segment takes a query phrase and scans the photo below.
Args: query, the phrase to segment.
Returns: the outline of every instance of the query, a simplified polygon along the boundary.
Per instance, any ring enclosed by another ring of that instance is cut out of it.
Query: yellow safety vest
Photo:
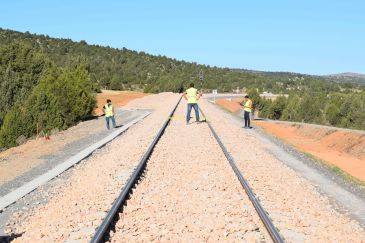
[[[192,88],[187,89],[186,91],[188,100],[187,103],[192,104],[197,103],[197,96],[198,90],[192,87]]]
[[[245,102],[244,107],[244,111],[251,112],[252,112],[252,106],[253,104],[251,99],[249,99]]]
[[[110,105],[106,104],[104,107],[105,111],[105,115],[106,117],[110,117],[113,116],[113,108],[111,104]]]

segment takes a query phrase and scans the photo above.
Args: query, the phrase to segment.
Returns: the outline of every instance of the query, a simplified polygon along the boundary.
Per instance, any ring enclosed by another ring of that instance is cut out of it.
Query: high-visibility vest
[[[252,108],[253,104],[251,99],[249,99],[245,102],[244,107],[244,111],[251,112],[252,112]]]
[[[198,90],[192,87],[186,90],[188,101],[186,101],[190,104],[198,103],[197,102],[197,98]]]
[[[105,112],[105,116],[108,117],[114,116],[113,115],[113,108],[112,104],[108,105],[110,104],[106,104],[104,107]]]

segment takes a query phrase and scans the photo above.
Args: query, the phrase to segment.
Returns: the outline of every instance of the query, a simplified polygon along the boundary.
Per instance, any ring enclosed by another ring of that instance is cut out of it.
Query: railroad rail
[[[283,243],[284,241],[282,237],[265,210],[260,203],[255,194],[249,185],[247,181],[243,176],[235,162],[233,157],[230,154],[220,138],[209,121],[205,119],[205,120],[209,127],[214,137],[221,148],[225,156],[229,162],[232,168],[246,192],[255,209],[270,235],[272,239],[275,243]],[[199,108],[202,115],[206,118],[206,117],[202,110]]]
[[[136,168],[112,206],[102,223],[98,228],[94,236],[91,241],[91,243],[96,243],[103,242],[109,238],[109,230],[117,217],[119,212],[121,212],[124,204],[128,198],[143,172],[152,153],[154,148],[164,133],[172,118],[182,98],[181,96],[180,98],[169,115],[167,119],[150,145]],[[276,243],[282,243],[284,241],[277,229],[273,224],[267,213],[263,208],[250,187],[248,183],[244,178],[238,168],[232,156],[231,156],[219,137],[212,126],[209,121],[205,120],[209,127],[214,137],[218,143],[243,187],[267,230],[272,239]],[[201,113],[205,117],[203,111],[199,108]]]
[[[147,162],[151,155],[154,148],[163,134],[170,121],[182,98],[181,96],[180,98],[156,136],[148,148],[146,152],[139,163],[118,197],[113,204],[110,210],[97,230],[94,236],[90,242],[95,243],[103,242],[103,238],[107,238],[106,234],[108,234],[107,230],[109,228],[120,211],[121,208],[127,199],[131,191],[138,181],[139,177],[143,172],[146,166]]]

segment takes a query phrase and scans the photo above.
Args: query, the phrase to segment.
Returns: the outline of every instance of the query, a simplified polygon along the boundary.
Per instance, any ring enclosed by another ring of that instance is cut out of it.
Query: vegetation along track
[[[130,197],[125,212],[129,209],[130,223],[127,217],[121,216],[121,221],[125,220],[124,224],[135,224],[137,220],[133,214],[141,208],[133,206],[133,197],[140,199],[136,195],[130,196],[133,189],[140,180],[140,176],[145,172],[147,161],[151,162],[156,161],[156,157],[167,163],[160,166],[156,173],[151,170],[151,177],[161,174],[156,181],[165,185],[156,184],[147,176],[144,181],[150,180],[153,189],[148,189],[149,185],[143,186],[152,197],[142,192],[142,198],[146,200],[147,204],[156,204],[145,210],[149,212],[156,212],[155,208],[173,204],[182,215],[181,210],[187,213],[178,220],[176,216],[176,221],[184,221],[183,226],[177,230],[181,233],[177,239],[184,237],[188,240],[193,230],[201,224],[199,229],[203,236],[194,240],[207,240],[215,231],[224,230],[220,234],[226,237],[230,234],[239,239],[246,234],[254,233],[262,238],[269,237],[275,242],[283,242],[282,237],[274,226],[235,164],[232,158],[209,122],[208,123],[209,129],[203,124],[192,124],[185,126],[183,119],[178,119],[179,115],[174,113],[177,111],[183,114],[185,110],[179,106],[181,97],[178,102],[146,152],[119,196],[115,201],[103,222],[98,228],[91,242],[118,241],[136,240],[133,236],[139,237],[139,230],[143,231],[145,225],[137,226],[133,231],[132,238],[123,238],[123,227],[128,232],[132,229],[127,226],[121,226],[117,221],[119,214],[123,210],[123,206]],[[169,144],[174,150],[179,151],[179,145],[186,148],[190,145],[195,148],[193,140],[200,140],[199,142],[206,142],[214,145],[215,147],[203,149],[199,148],[189,152],[193,155],[187,155],[166,149]],[[234,178],[232,171],[227,164],[221,163],[225,156],[228,160],[232,169],[237,176],[248,196],[245,202],[241,197],[245,194]],[[159,142],[171,120],[173,120],[172,127],[166,136],[172,138],[173,142],[163,141]],[[190,201],[201,199],[203,204],[209,200],[212,206],[204,205],[202,211],[196,210],[196,205]],[[212,161],[208,159],[199,165],[195,162],[200,162],[204,153],[214,154]],[[214,224],[220,221],[219,216],[225,224],[217,229],[217,225],[206,226],[214,220]],[[152,216],[142,216],[143,210],[138,212],[138,217],[148,221]],[[165,153],[172,153],[177,156],[172,159],[175,163],[169,161]],[[193,222],[186,223],[185,217],[197,217]],[[185,170],[177,167],[185,162],[181,158],[186,159]],[[189,188],[194,188],[193,195],[186,195]],[[171,223],[169,231],[175,231],[171,227],[177,226],[178,223]],[[191,136],[178,137],[182,134],[190,133],[195,135]],[[154,222],[149,222],[147,228],[147,232],[152,227]],[[257,215],[249,204],[249,199],[257,211]],[[149,241],[156,239],[151,234],[151,238],[142,238]],[[166,185],[173,187],[170,195]],[[176,215],[175,211],[171,209],[170,215]],[[191,232],[188,223],[199,224],[191,226]],[[153,201],[163,200],[161,204]],[[200,170],[195,175],[193,170]],[[252,227],[251,231],[243,228]],[[207,216],[202,218],[201,214],[207,214]],[[203,135],[197,132],[203,130]],[[175,205],[179,200],[181,205]],[[201,230],[209,227],[208,231]],[[179,129],[180,133],[173,131]],[[157,155],[153,153],[156,148]],[[168,181],[162,182],[166,177]],[[196,156],[198,161],[193,161]],[[188,175],[182,175],[185,171]],[[192,168],[197,165],[198,169]],[[218,149],[218,144],[222,150]],[[169,196],[174,199],[168,199]],[[149,237],[144,235],[140,237]],[[163,211],[168,209],[160,209]],[[165,231],[159,229],[157,231]],[[178,194],[182,197],[173,194]]]

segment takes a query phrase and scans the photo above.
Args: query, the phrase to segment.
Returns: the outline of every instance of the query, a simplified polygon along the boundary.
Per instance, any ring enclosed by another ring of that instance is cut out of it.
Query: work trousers
[[[114,129],[116,126],[114,115],[112,116],[106,117],[106,126],[108,130],[110,129],[109,122],[111,119],[112,123]]]
[[[244,115],[245,127],[250,127],[250,112],[246,111],[244,111]]]
[[[186,122],[188,123],[190,119],[190,116],[192,108],[194,108],[196,119],[197,122],[199,122],[199,111],[198,104],[196,103],[188,103],[187,110]]]

